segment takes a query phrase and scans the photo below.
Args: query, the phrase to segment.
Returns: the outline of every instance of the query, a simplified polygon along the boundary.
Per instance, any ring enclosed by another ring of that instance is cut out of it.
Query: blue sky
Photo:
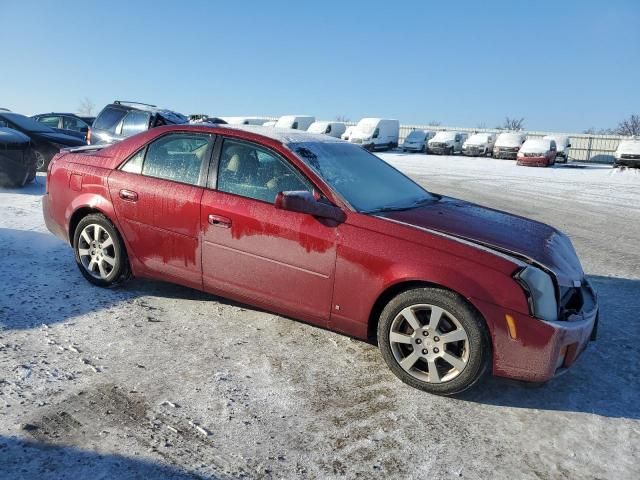
[[[114,99],[138,100],[186,112],[219,115],[249,115],[312,114],[321,119],[332,119],[339,115],[355,120],[365,116],[396,117],[404,123],[423,123],[432,120],[455,126],[497,126],[507,116],[525,117],[525,126],[531,130],[580,131],[589,127],[612,127],[633,113],[640,113],[640,1],[459,1],[455,2],[405,1],[241,1],[52,1],[0,0],[1,27],[0,105],[29,115],[46,111],[75,111],[85,96],[99,108]]]

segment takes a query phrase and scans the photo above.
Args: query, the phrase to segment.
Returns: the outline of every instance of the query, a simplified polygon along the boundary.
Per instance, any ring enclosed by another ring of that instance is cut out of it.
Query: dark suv
[[[96,118],[91,128],[88,140],[88,144],[111,144],[133,135],[152,128],[164,125],[181,124],[188,123],[188,118],[181,114],[170,110],[158,108],[157,106],[142,103],[117,100],[103,108]]]

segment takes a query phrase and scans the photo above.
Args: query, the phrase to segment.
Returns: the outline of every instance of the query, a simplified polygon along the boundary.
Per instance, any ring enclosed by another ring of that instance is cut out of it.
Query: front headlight
[[[530,313],[534,316],[543,320],[554,321],[558,320],[558,307],[556,297],[555,287],[551,276],[539,268],[529,265],[515,274],[514,277],[525,291],[529,304]]]

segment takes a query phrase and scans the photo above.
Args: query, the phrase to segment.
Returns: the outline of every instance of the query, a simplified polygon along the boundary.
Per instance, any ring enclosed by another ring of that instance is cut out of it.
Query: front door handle
[[[232,223],[231,219],[227,218],[227,217],[211,214],[209,214],[208,219],[209,224],[213,225],[214,226],[222,228],[230,228]]]
[[[138,200],[138,194],[135,192],[130,190],[124,189],[123,189],[119,191],[119,195],[121,199],[128,201],[135,202]]]

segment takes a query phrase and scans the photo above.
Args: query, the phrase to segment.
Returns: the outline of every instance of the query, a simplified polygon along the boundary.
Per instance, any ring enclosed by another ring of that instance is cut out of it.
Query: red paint
[[[568,237],[547,225],[449,198],[416,209],[373,216],[351,211],[317,175],[278,141],[245,131],[223,127],[186,125],[155,128],[97,152],[59,154],[52,163],[47,178],[48,194],[43,197],[45,223],[53,233],[69,242],[70,226],[75,213],[90,208],[109,217],[123,237],[134,275],[170,281],[211,292],[364,339],[368,336],[374,304],[387,290],[406,282],[429,282],[460,293],[484,316],[493,342],[494,374],[527,380],[546,380],[555,374],[560,352],[566,347],[565,367],[570,365],[587,342],[598,313],[595,297],[588,311],[566,321],[550,323],[531,317],[523,290],[511,277],[519,264],[512,256],[532,259],[554,273],[561,288],[585,276]],[[321,194],[344,212],[344,222],[321,220],[311,215],[277,208],[276,205],[206,188],[138,175],[118,170],[120,164],[144,145],[166,132],[201,132],[247,140],[275,150],[308,178]],[[511,314],[516,321],[518,337],[514,340],[509,335],[504,315]],[[79,185],[71,176],[81,176],[80,191],[69,187]]]

